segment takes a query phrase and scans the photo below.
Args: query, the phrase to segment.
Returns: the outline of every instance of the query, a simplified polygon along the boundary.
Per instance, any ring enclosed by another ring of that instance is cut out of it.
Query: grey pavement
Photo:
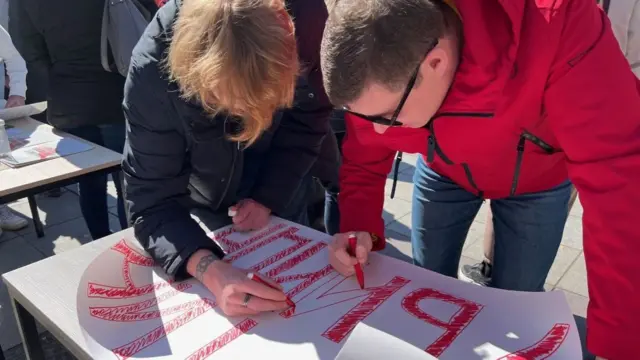
[[[67,187],[60,198],[39,197],[38,202],[41,218],[45,226],[45,237],[37,239],[32,223],[26,229],[16,232],[5,232],[0,238],[0,273],[4,273],[42,259],[80,246],[91,240],[80,211],[77,197],[74,187]],[[569,304],[574,314],[585,318],[588,299],[585,263],[582,245],[582,206],[577,201],[566,224],[564,239],[546,282],[546,290],[559,289],[565,293]],[[411,211],[412,177],[416,156],[404,154],[395,199],[389,199],[392,181],[390,176],[387,181],[384,217],[389,241],[384,253],[404,261],[411,261],[410,229]],[[0,283],[0,344],[5,351],[6,359],[23,360],[24,356],[6,288]],[[461,265],[479,262],[483,256],[482,238],[488,206],[484,203],[473,224],[464,247]],[[47,359],[74,359],[46,332],[42,334]],[[112,229],[118,229],[115,206],[115,189],[110,183],[109,192]],[[31,217],[28,204],[25,199],[9,205],[17,212],[27,218]]]

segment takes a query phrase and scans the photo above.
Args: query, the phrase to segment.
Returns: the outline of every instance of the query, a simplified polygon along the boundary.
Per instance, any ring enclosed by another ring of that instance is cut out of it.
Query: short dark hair
[[[444,8],[449,6],[437,0],[337,0],[328,3],[329,9],[329,17],[325,27],[321,48],[321,62],[325,89],[332,103],[336,106],[342,106],[358,98],[368,83],[378,83],[393,91],[397,91],[405,86],[417,66],[421,63],[430,47],[445,34],[447,27]]]

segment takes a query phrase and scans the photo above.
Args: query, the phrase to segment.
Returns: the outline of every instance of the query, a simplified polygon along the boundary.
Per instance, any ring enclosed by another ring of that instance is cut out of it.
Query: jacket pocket
[[[510,193],[510,196],[514,196],[516,194],[521,173],[523,163],[524,159],[525,149],[527,142],[537,147],[542,150],[544,154],[551,155],[559,151],[554,148],[546,142],[540,138],[532,134],[526,130],[521,133],[516,149],[517,153],[516,158],[516,162],[512,181],[512,185]]]

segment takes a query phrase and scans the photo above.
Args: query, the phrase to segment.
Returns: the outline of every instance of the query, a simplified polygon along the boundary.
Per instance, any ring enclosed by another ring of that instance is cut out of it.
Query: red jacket
[[[391,128],[383,134],[374,133],[371,123],[354,116],[346,116],[347,131],[340,185],[341,231],[370,231],[384,236],[382,214],[385,182],[396,151],[423,154],[432,168],[469,191],[493,199],[551,189],[569,178],[578,189],[583,207],[584,249],[586,257],[590,298],[588,313],[588,346],[592,352],[609,360],[639,358],[636,341],[640,338],[640,228],[633,220],[640,220],[640,83],[633,74],[614,36],[608,19],[592,0],[482,0],[455,0],[463,22],[465,43],[460,66],[452,88],[439,112],[431,121],[428,129]]]

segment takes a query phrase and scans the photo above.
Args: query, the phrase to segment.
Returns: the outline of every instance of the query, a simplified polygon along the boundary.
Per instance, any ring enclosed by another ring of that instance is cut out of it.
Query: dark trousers
[[[107,201],[107,185],[108,179],[106,174],[97,174],[86,178],[79,182],[78,186],[81,211],[91,235],[93,239],[98,239],[112,234],[109,223],[109,215]],[[125,137],[125,123],[94,126],[88,126],[71,129],[65,131],[71,134],[93,143],[104,147],[119,153],[123,152]],[[122,193],[122,173],[119,171],[111,174],[116,188],[117,196],[117,205],[118,217],[121,228],[124,229],[128,227],[127,219]]]
[[[323,186],[325,189],[324,217],[325,229],[329,235],[333,235],[339,232],[340,222],[340,215],[338,203],[339,185],[336,181],[332,182],[323,182]],[[335,135],[340,153],[342,155],[342,143],[346,133],[344,132],[335,133]]]

